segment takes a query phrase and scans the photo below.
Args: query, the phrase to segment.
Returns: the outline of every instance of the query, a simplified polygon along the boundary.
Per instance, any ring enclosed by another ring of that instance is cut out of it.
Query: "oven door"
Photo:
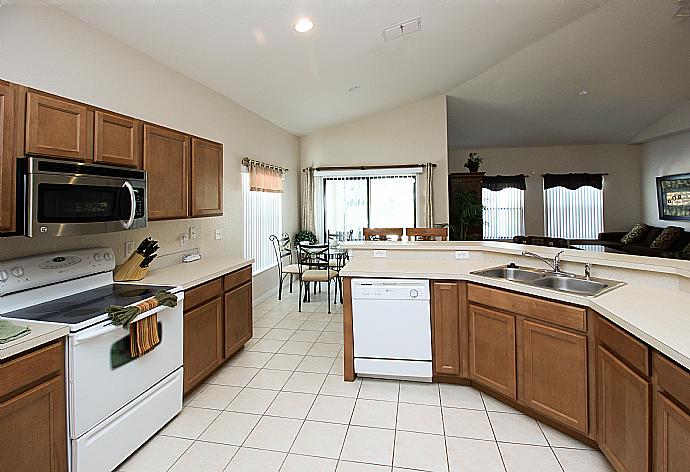
[[[27,175],[27,189],[28,209],[26,235],[32,237],[44,237],[93,234],[112,232],[144,227],[147,223],[145,204],[146,200],[146,181],[84,175],[38,173]]]
[[[174,308],[160,307],[140,315],[139,319],[157,312],[161,342],[150,352],[140,357],[132,359],[129,355],[129,330],[104,322],[70,335],[68,362],[69,388],[70,432],[72,439],[77,439],[109,416],[113,414],[154,386],[164,378],[182,366],[183,295],[178,293],[179,304]]]

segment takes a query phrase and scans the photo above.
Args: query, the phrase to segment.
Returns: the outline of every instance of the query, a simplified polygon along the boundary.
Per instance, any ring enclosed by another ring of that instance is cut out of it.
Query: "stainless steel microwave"
[[[31,237],[46,237],[84,235],[113,232],[146,227],[148,222],[147,211],[147,176],[145,171],[111,166],[87,164],[44,158],[29,157],[22,163],[25,205],[25,235]]]

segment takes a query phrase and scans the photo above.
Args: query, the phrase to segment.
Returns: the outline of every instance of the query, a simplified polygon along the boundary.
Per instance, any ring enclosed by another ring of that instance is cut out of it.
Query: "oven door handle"
[[[73,339],[73,344],[76,345],[85,342],[94,338],[102,336],[114,331],[122,329],[123,333],[129,332],[122,328],[122,326],[118,326],[110,324],[106,324],[96,329],[90,330],[82,334],[76,335]]]
[[[131,204],[130,216],[124,225],[124,229],[130,229],[134,221],[136,213],[136,199],[134,190],[131,184],[126,180],[123,185],[128,191],[130,196]]]

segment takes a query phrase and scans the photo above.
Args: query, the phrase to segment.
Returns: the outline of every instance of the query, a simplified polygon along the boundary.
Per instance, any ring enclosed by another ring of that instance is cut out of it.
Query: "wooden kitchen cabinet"
[[[14,232],[16,223],[16,190],[15,185],[16,159],[14,143],[16,113],[15,104],[15,89],[10,83],[0,82],[0,232]]]
[[[184,317],[184,346],[183,353],[184,375],[184,393],[186,394],[200,383],[222,363],[224,352],[223,335],[223,313],[222,300],[219,292],[216,297],[193,309],[185,310]]]
[[[466,302],[466,284],[462,282],[432,282],[432,343],[433,351],[432,355],[434,372],[435,376],[448,376],[461,378],[467,376],[467,351]]]
[[[518,377],[521,381],[518,397],[520,403],[543,415],[584,434],[588,433],[588,371],[587,336],[564,329],[529,320],[522,319],[519,323],[518,336],[518,345],[521,351],[518,360]]]
[[[225,353],[225,358],[229,358],[242,348],[247,341],[252,337],[252,280],[232,289],[225,294],[224,299]]]
[[[469,304],[469,373],[470,379],[512,399],[516,399],[516,389],[517,385],[516,368],[516,317],[513,315],[477,305]]]
[[[223,214],[223,148],[222,144],[209,141],[198,138],[191,139],[191,216],[195,217],[210,216],[219,216]]]
[[[65,158],[83,161],[92,161],[93,118],[92,114],[85,105],[34,91],[28,91],[26,98],[26,134],[25,153],[30,154]]]
[[[4,451],[0,455],[0,471],[41,472],[67,472],[67,434],[64,366],[64,346],[61,341],[0,364],[0,442]]]
[[[186,134],[153,125],[146,123],[144,127],[144,143],[143,160],[144,168],[148,173],[148,214],[149,220],[155,220],[185,218],[189,215],[189,192],[189,172],[190,138]]]
[[[646,472],[650,470],[651,386],[649,381],[640,375],[616,355],[602,345],[597,346],[597,374],[598,444],[604,454],[618,472]]]
[[[690,466],[690,373],[659,354],[654,352],[653,359],[653,365],[655,389],[654,398],[654,431],[653,435],[654,465],[654,472],[676,472],[687,471]]]
[[[94,163],[142,168],[142,123],[136,119],[101,110],[95,110],[94,152]]]

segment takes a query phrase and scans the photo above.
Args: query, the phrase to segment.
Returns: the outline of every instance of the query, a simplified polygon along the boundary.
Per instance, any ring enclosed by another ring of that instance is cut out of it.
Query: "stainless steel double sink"
[[[502,266],[471,272],[471,274],[490,278],[507,280],[525,285],[583,296],[595,297],[619,287],[625,284],[625,282],[596,278],[589,278],[563,272],[557,272],[526,267],[520,267],[514,264]]]

